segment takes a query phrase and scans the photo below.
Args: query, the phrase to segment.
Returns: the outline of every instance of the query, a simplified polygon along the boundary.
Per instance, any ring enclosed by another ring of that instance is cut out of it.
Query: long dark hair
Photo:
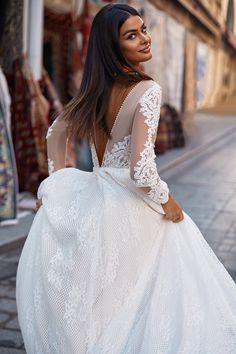
[[[105,115],[109,98],[114,80],[118,77],[130,83],[150,79],[150,77],[135,68],[125,59],[120,48],[119,41],[119,32],[122,25],[130,16],[140,16],[138,12],[133,8],[125,4],[110,4],[105,6],[98,12],[93,21],[89,40],[87,53],[81,85],[78,93],[69,103],[65,108],[62,117],[68,121],[70,135],[78,139],[84,139],[91,140],[95,126],[99,128],[110,138],[110,134],[105,119]],[[128,69],[124,71],[124,66]]]

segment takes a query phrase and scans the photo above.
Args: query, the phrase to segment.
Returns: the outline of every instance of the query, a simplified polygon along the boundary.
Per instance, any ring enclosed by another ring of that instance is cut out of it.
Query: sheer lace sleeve
[[[49,128],[46,136],[47,142],[48,167],[48,169],[49,175],[58,170],[65,167],[66,150],[67,136],[67,124],[65,120],[58,117]]]
[[[153,82],[151,87],[146,90],[139,100],[135,113],[132,130],[131,141],[131,162],[130,171],[131,177],[137,187],[142,189],[153,201],[159,204],[163,204],[167,202],[169,198],[169,190],[167,184],[163,181],[159,177],[155,161],[154,145],[158,124],[160,112],[161,94],[161,90],[158,84]]]

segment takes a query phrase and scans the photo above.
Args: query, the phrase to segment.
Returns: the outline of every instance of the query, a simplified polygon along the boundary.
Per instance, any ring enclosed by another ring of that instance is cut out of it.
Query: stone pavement
[[[16,249],[18,247],[22,247],[23,244],[26,236],[29,230],[33,220],[35,214],[31,212],[27,215],[19,219],[18,224],[13,226],[8,226],[0,227],[0,255],[5,252],[12,249]]]
[[[204,151],[207,147],[213,144],[222,139],[222,137],[226,137],[234,131],[236,131],[236,115],[228,115],[200,113],[198,112],[193,116],[185,117],[183,123],[186,141],[186,146],[183,148],[169,150],[165,154],[157,156],[158,167],[158,171],[165,171],[170,169],[171,167],[176,166],[183,161],[193,156],[200,150]]]
[[[19,249],[13,251],[9,251],[0,255],[0,354],[21,354],[25,353],[23,341],[19,327],[17,319],[16,309],[15,294],[15,276],[21,248],[17,248]]]
[[[225,139],[223,139],[201,154],[162,174],[162,178],[168,182],[170,189],[174,196],[180,203],[185,211],[192,217],[202,232],[205,238],[221,261],[234,279],[236,282],[236,132]]]
[[[192,217],[203,233],[205,238],[236,281],[236,117],[229,116],[225,117],[200,115],[187,132],[187,146],[183,149],[172,150],[157,158],[158,168],[161,172],[161,177],[168,182],[171,191],[187,213]],[[29,230],[33,215],[29,215],[26,219],[21,220],[17,226],[0,228],[0,354],[21,354],[25,353],[22,339],[17,320],[15,298],[15,277],[17,265],[24,238]]]

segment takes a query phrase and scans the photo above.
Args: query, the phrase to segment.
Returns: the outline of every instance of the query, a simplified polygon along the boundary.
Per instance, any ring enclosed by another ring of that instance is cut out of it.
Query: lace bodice
[[[140,82],[133,88],[125,99],[117,115],[111,131],[111,139],[108,140],[105,150],[101,167],[99,164],[95,147],[93,143],[91,145],[93,163],[96,168],[102,167],[130,168],[130,176],[136,187],[141,189],[154,201],[158,203],[166,203],[169,197],[169,191],[166,183],[160,179],[155,162],[154,144],[159,121],[161,98],[161,89],[159,85],[151,80]],[[47,136],[48,154],[49,174],[61,168],[65,167],[66,125],[62,119],[58,118],[49,129]]]
[[[102,167],[107,167],[126,168],[130,166],[131,145],[131,135],[130,135],[123,137],[123,140],[118,142],[114,144],[111,150],[112,151],[106,151],[104,155],[103,160]],[[93,164],[95,167],[99,167],[99,164],[94,144],[90,145],[92,153]]]

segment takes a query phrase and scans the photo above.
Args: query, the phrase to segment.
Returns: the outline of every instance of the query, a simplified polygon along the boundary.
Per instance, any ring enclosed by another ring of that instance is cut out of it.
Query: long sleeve
[[[49,128],[46,136],[47,142],[48,167],[49,175],[58,170],[65,167],[66,150],[67,138],[67,124],[65,120],[58,117]]]
[[[169,190],[167,184],[163,181],[159,177],[155,161],[154,144],[156,136],[160,114],[161,94],[161,89],[159,85],[153,82],[152,86],[147,89],[142,95],[138,102],[133,122],[131,138],[131,159],[130,174],[135,186],[141,189],[149,197],[155,202],[159,204],[163,204],[167,202],[169,198]]]

